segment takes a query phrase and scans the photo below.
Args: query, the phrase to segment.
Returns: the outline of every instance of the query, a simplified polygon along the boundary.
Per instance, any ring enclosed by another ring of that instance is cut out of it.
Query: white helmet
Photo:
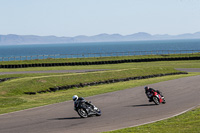
[[[75,101],[79,98],[77,97],[79,96],[75,95],[72,97],[73,101]]]

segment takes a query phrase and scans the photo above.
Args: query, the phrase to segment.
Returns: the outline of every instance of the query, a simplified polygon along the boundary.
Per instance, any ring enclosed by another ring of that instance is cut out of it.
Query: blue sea
[[[200,39],[190,39],[186,40],[159,40],[143,41],[121,42],[103,42],[81,43],[59,44],[46,44],[24,45],[16,45],[0,46],[0,61],[1,61],[3,57],[3,60],[14,60],[14,56],[16,61],[17,60],[34,59],[41,58],[39,59],[46,58],[60,58],[61,55],[68,58],[87,56],[88,57],[97,56],[95,57],[106,55],[106,54],[110,56],[115,56],[114,54],[122,52],[123,53],[130,53],[142,51],[153,51],[174,50],[200,50]],[[9,57],[13,57],[9,59],[5,59]]]

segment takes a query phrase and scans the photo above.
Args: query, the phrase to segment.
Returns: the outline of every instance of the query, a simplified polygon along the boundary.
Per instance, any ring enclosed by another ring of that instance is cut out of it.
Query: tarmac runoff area
[[[184,71],[189,72],[200,72],[200,68],[176,68],[176,70]]]
[[[41,71],[25,71],[9,72],[0,72],[0,75],[13,74],[26,74],[30,73],[28,74],[33,73],[78,73],[91,72],[98,71],[102,71],[111,70],[109,69],[90,69],[86,70],[57,70]],[[200,72],[200,68],[176,68],[176,70],[191,72]]]
[[[33,73],[81,73],[88,72],[101,71],[105,71],[110,69],[89,69],[87,70],[56,70],[42,71],[25,71],[11,72],[0,72],[0,75],[11,74],[27,74],[30,73],[28,74]]]
[[[86,100],[91,101],[98,107],[102,110],[102,116],[98,117],[92,117],[84,119],[81,119],[78,115],[73,109],[73,102],[71,101],[35,108],[25,110],[6,114],[0,115],[0,133],[61,133],[65,132],[70,133],[75,133],[79,132],[86,133],[91,133],[100,132],[118,129],[127,127],[140,125],[146,123],[148,123],[167,118],[174,116],[194,107],[200,105],[200,81],[200,75],[197,76],[187,77],[158,83],[149,85],[149,86],[160,90],[164,95],[166,100],[166,104],[156,105],[153,103],[149,103],[144,92],[143,86],[128,89],[99,95],[85,98]],[[196,69],[198,73],[200,69]]]

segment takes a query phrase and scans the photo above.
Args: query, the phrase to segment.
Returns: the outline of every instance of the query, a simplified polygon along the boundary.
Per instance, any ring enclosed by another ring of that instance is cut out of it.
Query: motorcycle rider
[[[83,103],[86,103],[84,104],[88,105],[92,107],[92,110],[96,110],[97,108],[92,104],[91,103],[91,102],[86,101],[83,97],[79,97],[76,95],[75,94],[72,98],[74,102],[74,110],[76,110],[79,105]]]
[[[160,94],[161,97],[164,98],[160,91],[159,90],[155,90],[155,89],[148,87],[150,86],[145,86],[144,89],[145,89],[145,93],[149,100],[149,102],[152,102],[151,97],[150,95],[149,97],[149,92],[150,94],[156,92],[159,94]]]

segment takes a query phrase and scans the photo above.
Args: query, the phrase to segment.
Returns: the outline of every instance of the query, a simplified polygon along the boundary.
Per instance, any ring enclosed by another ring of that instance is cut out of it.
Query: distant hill
[[[153,35],[143,32],[133,34],[124,36],[119,34],[101,34],[93,36],[86,36],[82,35],[73,37],[63,37],[49,36],[45,36],[27,35],[17,35],[13,34],[5,35],[0,35],[0,45],[6,45],[25,44],[46,44],[65,43],[72,43],[91,42],[106,42],[129,41],[148,40],[159,40],[178,39],[200,39],[200,32],[197,32],[193,34],[188,33],[184,34],[176,35],[170,35],[166,34],[162,35],[156,34],[158,35]]]

